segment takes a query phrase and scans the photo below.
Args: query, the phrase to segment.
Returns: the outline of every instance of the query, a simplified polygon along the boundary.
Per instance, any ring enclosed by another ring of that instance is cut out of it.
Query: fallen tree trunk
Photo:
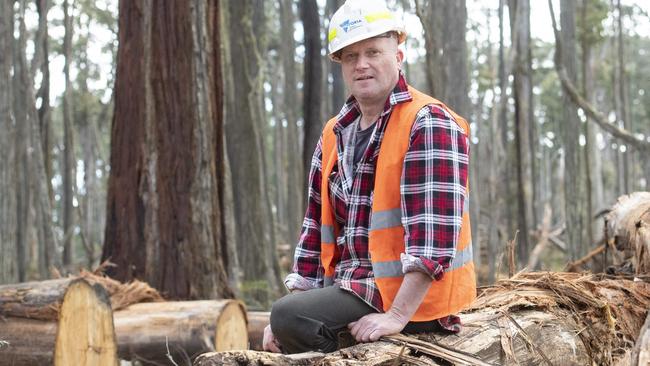
[[[118,346],[119,358],[127,360],[137,360],[147,363],[169,363],[167,353],[179,364],[188,364],[198,355],[205,352],[239,349],[246,349],[248,344],[248,335],[246,327],[246,313],[243,304],[235,300],[207,300],[197,301],[161,302],[135,304],[113,313]]]
[[[294,365],[320,364],[325,365],[389,365],[398,360],[418,365],[440,365],[442,360],[454,363],[513,365],[561,364],[566,365],[612,365],[627,358],[650,308],[650,283],[571,273],[523,273],[483,290],[472,308],[460,315],[464,325],[460,334],[432,334],[418,335],[417,339],[387,337],[379,342],[358,345],[328,354],[309,353],[290,356],[251,351],[211,353],[198,356],[194,366],[279,364]]]
[[[117,365],[117,347],[109,298],[102,286],[92,286],[82,278],[69,281],[57,281],[53,291],[17,292],[36,296],[26,296],[25,301],[33,306],[20,307],[16,306],[7,308],[17,309],[31,316],[33,309],[38,314],[44,314],[43,308],[37,306],[46,300],[53,304],[57,304],[58,320],[42,320],[3,316],[0,320],[0,338],[8,343],[5,347],[0,348],[0,365],[43,365],[47,364],[62,365]],[[1,302],[0,307],[7,304]]]
[[[82,270],[81,275],[70,277],[50,280],[29,282],[5,285],[0,285],[0,316],[7,317],[16,317],[45,320],[56,320],[65,294],[69,286],[78,279],[82,279],[91,285],[98,284],[104,288],[110,297],[111,308],[115,310],[126,307],[131,304],[146,301],[162,301],[162,297],[156,291],[145,283],[139,281],[123,284],[117,281]]]

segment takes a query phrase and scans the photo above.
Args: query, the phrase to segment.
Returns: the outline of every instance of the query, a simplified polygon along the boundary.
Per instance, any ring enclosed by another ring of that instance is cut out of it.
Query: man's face
[[[399,71],[403,57],[402,51],[398,49],[398,43],[395,37],[380,36],[361,41],[348,46],[343,49],[340,58],[344,80],[352,95],[362,104],[383,103],[396,84],[399,76]]]

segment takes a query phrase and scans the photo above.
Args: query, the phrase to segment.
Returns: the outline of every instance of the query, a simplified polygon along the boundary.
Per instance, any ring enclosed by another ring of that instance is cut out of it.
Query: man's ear
[[[398,67],[401,71],[402,64],[404,59],[404,52],[400,49],[398,47],[396,55]]]

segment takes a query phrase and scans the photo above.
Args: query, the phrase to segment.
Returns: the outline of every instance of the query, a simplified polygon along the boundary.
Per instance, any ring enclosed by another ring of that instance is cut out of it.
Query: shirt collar
[[[344,129],[354,122],[360,116],[360,109],[357,101],[354,96],[350,96],[337,116],[337,121],[333,129],[336,134],[340,133]],[[408,89],[408,85],[402,71],[400,69],[398,81],[391,93],[387,99],[381,117],[391,112],[394,105],[412,100],[412,96]]]

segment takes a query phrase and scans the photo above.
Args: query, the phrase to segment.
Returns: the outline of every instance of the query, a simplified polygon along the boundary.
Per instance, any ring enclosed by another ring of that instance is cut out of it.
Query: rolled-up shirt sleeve
[[[307,207],[300,235],[294,255],[294,261],[292,272],[286,278],[284,282],[287,289],[291,291],[295,289],[304,290],[323,287],[324,270],[322,266],[320,257],[321,251],[321,189],[322,163],[322,137],[318,143],[312,157],[308,185],[308,194]]]
[[[448,112],[436,105],[429,105],[419,111],[411,131],[409,148],[405,157],[401,180],[401,197],[402,223],[405,229],[405,252],[401,257],[403,272],[420,271],[428,274],[435,280],[440,280],[456,254],[456,249],[462,222],[468,175],[469,151],[469,142],[466,135]]]

